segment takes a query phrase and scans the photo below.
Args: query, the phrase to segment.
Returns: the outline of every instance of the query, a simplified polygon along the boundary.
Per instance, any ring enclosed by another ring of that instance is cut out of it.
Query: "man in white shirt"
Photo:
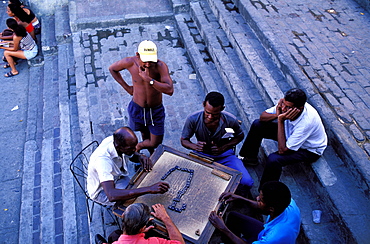
[[[105,138],[96,150],[91,155],[88,169],[87,188],[89,195],[93,200],[105,205],[113,205],[117,201],[124,201],[128,199],[137,197],[146,194],[162,194],[168,191],[169,187],[168,183],[163,182],[159,182],[151,186],[134,189],[129,190],[125,189],[130,180],[127,169],[127,157],[129,157],[132,162],[140,162],[145,170],[150,170],[152,166],[151,160],[143,154],[135,152],[138,140],[134,132],[128,127],[122,127],[115,131],[113,135]]]
[[[327,137],[320,116],[310,104],[306,103],[307,96],[301,89],[293,88],[286,92],[285,97],[279,100],[277,105],[262,112],[260,118],[254,121],[239,154],[244,157],[243,161],[245,165],[258,165],[257,155],[263,138],[276,140],[278,143],[278,151],[269,155],[267,159],[265,168],[260,183],[260,187],[266,182],[279,180],[283,166],[300,162],[314,162],[322,155],[327,145]]]

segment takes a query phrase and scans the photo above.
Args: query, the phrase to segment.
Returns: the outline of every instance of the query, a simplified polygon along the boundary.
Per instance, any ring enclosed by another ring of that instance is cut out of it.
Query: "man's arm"
[[[109,66],[109,70],[114,79],[131,95],[133,95],[133,86],[128,85],[127,82],[125,82],[120,73],[120,71],[121,71],[128,68],[131,65],[130,58],[125,58],[123,59],[118,61]]]
[[[153,165],[153,164],[150,158],[149,158],[145,155],[138,152],[135,152],[130,159],[130,161],[137,163],[141,163],[141,164],[143,167],[144,171],[150,171],[152,169]]]
[[[267,122],[277,119],[278,115],[276,114],[271,114],[264,111],[263,111],[260,116],[260,121],[265,122]]]
[[[197,143],[194,143],[189,139],[193,137],[195,131],[194,130],[196,122],[196,119],[191,115],[189,116],[188,116],[184,124],[181,137],[180,139],[181,143],[182,146],[188,149],[197,151],[202,152],[206,143],[207,142],[201,141],[197,141]]]
[[[152,215],[160,220],[165,224],[167,231],[169,235],[169,239],[171,240],[175,240],[179,241],[183,244],[185,244],[185,242],[179,230],[167,213],[163,205],[159,204],[152,205],[154,212],[152,212]]]
[[[190,139],[188,139],[181,137],[181,145],[186,148],[189,149],[201,152],[203,151],[204,147],[206,144],[206,142],[200,141],[199,141],[196,143],[191,142]]]
[[[278,102],[277,106],[276,104],[276,112],[274,113],[268,113],[265,111],[262,112],[260,116],[260,121],[265,122],[271,121],[277,119],[278,117],[282,112],[282,107],[283,99],[281,99]]]
[[[287,111],[287,112],[278,115],[278,132],[277,136],[278,142],[278,152],[279,154],[283,154],[289,151],[290,150],[286,145],[286,141],[285,130],[284,121],[288,119],[292,120],[293,118],[294,120],[301,111],[297,108],[292,108]]]
[[[158,71],[160,75],[160,80],[154,80],[152,87],[162,93],[172,96],[174,91],[173,82],[170,76],[168,68],[166,64],[162,61],[158,61],[157,64]],[[145,70],[143,70],[139,69],[139,75],[140,75],[142,79],[149,83],[153,78],[149,76],[149,71],[146,67]]]
[[[234,137],[225,144],[219,147],[217,145],[213,145],[211,148],[213,154],[217,155],[221,154],[226,151],[233,148],[235,146],[239,143],[244,139],[244,134],[242,131],[242,133]]]
[[[170,187],[168,183],[164,182],[159,182],[153,185],[145,187],[133,189],[119,189],[115,188],[115,184],[114,181],[106,181],[101,183],[104,191],[108,198],[110,202],[120,201],[124,201],[133,198],[146,194],[155,194],[159,193],[162,194],[168,191],[169,187]]]
[[[230,239],[232,243],[237,244],[246,244],[247,242],[238,237],[232,232],[228,229],[226,225],[220,215],[219,215],[214,211],[212,211],[209,217],[209,219],[212,225],[228,237],[228,239]]]
[[[221,194],[219,200],[221,201],[225,201],[225,203],[228,203],[237,200],[241,200],[246,202],[248,206],[255,208],[260,208],[259,203],[256,201],[248,199],[230,192],[225,192]]]

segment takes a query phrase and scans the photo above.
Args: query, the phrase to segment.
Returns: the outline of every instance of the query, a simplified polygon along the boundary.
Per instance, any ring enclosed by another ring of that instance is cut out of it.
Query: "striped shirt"
[[[27,36],[22,38],[20,42],[20,48],[23,50],[32,50],[36,45],[35,41],[34,40],[30,35],[31,34],[27,33]]]

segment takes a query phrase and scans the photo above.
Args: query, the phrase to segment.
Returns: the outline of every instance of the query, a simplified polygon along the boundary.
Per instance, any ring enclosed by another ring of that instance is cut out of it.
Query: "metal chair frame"
[[[93,215],[92,217],[93,210],[95,203],[106,209],[108,213],[117,225],[120,226],[119,222],[116,216],[114,216],[112,210],[112,206],[104,205],[91,199],[87,191],[86,186],[86,180],[88,173],[89,157],[94,150],[99,146],[99,142],[95,140],[90,143],[81,150],[75,157],[72,161],[70,165],[70,170],[79,186],[83,192],[85,196],[89,220],[91,223]],[[93,202],[90,210],[89,201]]]

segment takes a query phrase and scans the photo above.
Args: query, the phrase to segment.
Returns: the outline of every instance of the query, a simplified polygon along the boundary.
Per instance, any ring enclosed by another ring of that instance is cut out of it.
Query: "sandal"
[[[2,67],[5,69],[10,67],[10,65],[11,64],[7,63]],[[17,62],[14,62],[14,65],[17,65]]]
[[[11,71],[7,73],[3,76],[8,77],[12,77],[17,75],[20,73],[15,74],[14,75]]]

